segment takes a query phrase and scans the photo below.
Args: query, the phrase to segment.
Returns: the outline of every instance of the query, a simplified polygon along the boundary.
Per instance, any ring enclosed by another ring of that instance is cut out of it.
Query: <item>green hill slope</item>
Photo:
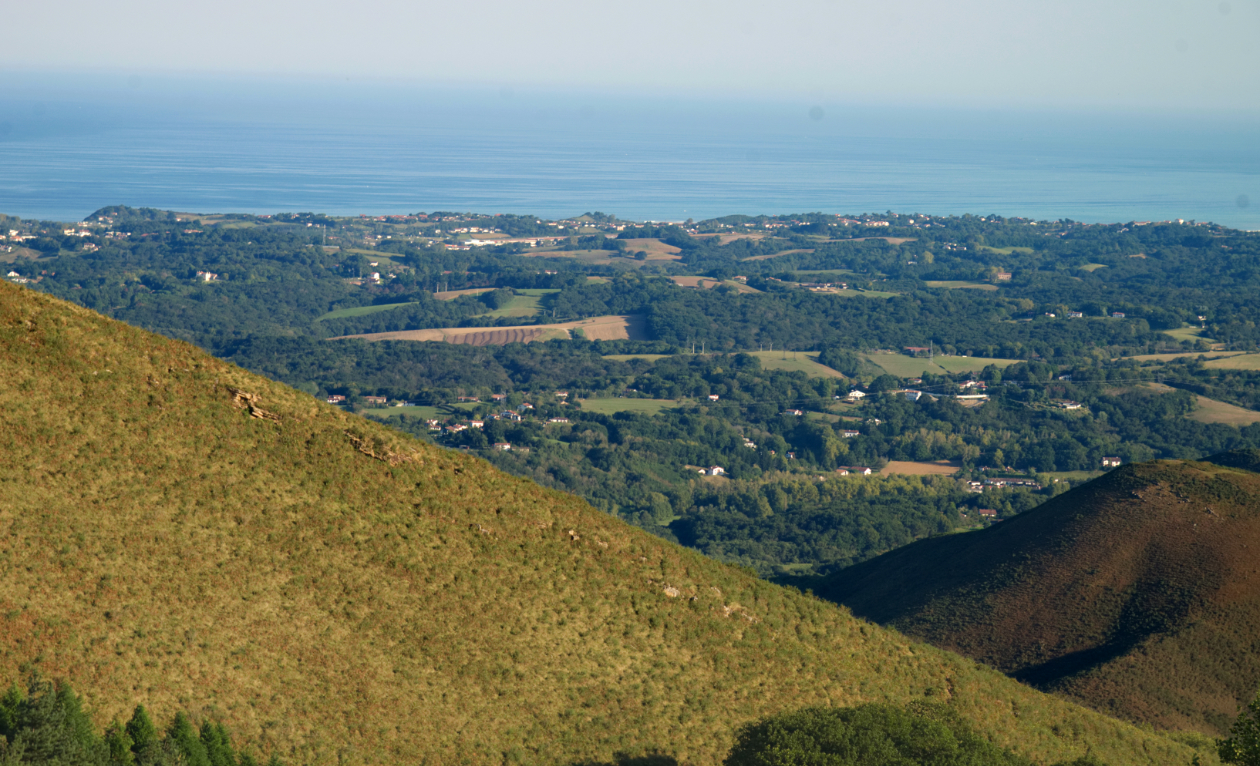
[[[1126,466],[1020,516],[980,532],[922,541],[835,574],[819,589],[821,594],[850,606],[854,612],[933,643],[988,663],[1042,688],[1059,691],[1109,713],[1159,726],[1223,733],[1260,685],[1260,486],[1255,451],[1219,455],[1212,463],[1168,461]]]
[[[0,656],[0,669],[12,678],[25,665],[72,682],[102,724],[142,701],[162,720],[178,709],[223,722],[248,744],[302,763],[576,763],[659,749],[686,763],[713,763],[725,756],[735,726],[771,712],[804,705],[945,699],[994,741],[1046,762],[1091,752],[1112,764],[1189,763],[1191,752],[1181,745],[1015,683],[997,672],[855,619],[830,604],[774,586],[633,529],[576,499],[498,472],[479,460],[427,446],[223,363],[185,344],[141,331],[23,288],[0,285]]]

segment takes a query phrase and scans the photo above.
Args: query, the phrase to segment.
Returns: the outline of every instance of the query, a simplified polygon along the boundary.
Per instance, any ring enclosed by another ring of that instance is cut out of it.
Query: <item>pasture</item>
[[[667,244],[656,238],[636,238],[623,240],[626,245],[626,254],[632,254],[640,251],[647,252],[647,261],[660,260],[680,260],[681,249],[677,247]]]
[[[776,258],[787,255],[796,254],[812,254],[816,249],[791,249],[771,254],[753,256],[742,260],[746,261],[761,261]]]
[[[1226,361],[1234,357],[1245,355],[1245,352],[1207,352],[1196,351],[1175,353],[1134,355],[1122,358],[1137,361],[1143,363],[1161,363],[1178,359],[1203,357],[1210,363],[1204,366],[1214,366],[1209,362],[1220,361]],[[1216,366],[1229,367],[1228,363]],[[1249,369],[1244,366],[1238,369]]]
[[[902,378],[919,377],[926,373],[941,374],[951,374],[963,372],[979,372],[991,364],[1001,368],[1014,364],[1017,360],[974,357],[937,355],[930,359],[923,357],[912,357],[901,354],[885,354],[876,353],[860,355],[893,376]]]
[[[1250,410],[1228,403],[1197,396],[1198,407],[1189,415],[1189,419],[1208,424],[1223,424],[1241,427],[1260,422],[1260,412]]]
[[[1235,354],[1214,359],[1203,365],[1210,368],[1246,370],[1260,370],[1260,354],[1251,353],[1253,354]]]
[[[546,295],[559,292],[559,289],[518,289],[507,305],[482,315],[492,317],[519,317],[534,316],[541,312],[541,300]]]
[[[1255,411],[1224,402],[1193,394],[1196,401],[1196,409],[1187,416],[1191,420],[1208,424],[1222,424],[1241,427],[1260,422],[1260,412]],[[1137,386],[1159,394],[1171,393],[1178,390],[1165,384],[1154,382],[1147,382]]]
[[[981,245],[977,248],[980,250],[1007,255],[1017,252],[1024,254],[1030,254],[1034,252],[1033,248],[1027,247],[993,247]]]
[[[315,321],[322,321],[342,318],[362,316],[391,310],[415,304],[416,302],[409,302],[364,306],[335,310],[318,317]]]
[[[831,368],[821,364],[817,360],[817,353],[809,352],[751,351],[746,353],[759,359],[763,368],[771,370],[781,370],[791,372],[802,372],[811,377],[828,377],[845,379],[843,374]]]
[[[496,288],[488,287],[486,288],[476,288],[459,290],[434,292],[433,296],[439,300],[449,301],[467,295],[475,295],[491,291]]]
[[[998,287],[992,284],[972,281],[950,280],[929,280],[925,282],[925,286],[936,288],[959,289],[975,289],[989,291],[996,291]]]
[[[961,469],[961,465],[955,461],[916,462],[912,461],[894,461],[888,461],[887,466],[880,471],[881,475],[890,475],[894,474],[919,476],[930,475],[954,475]]]
[[[1177,329],[1160,331],[1179,341],[1191,341],[1202,340],[1208,343],[1214,343],[1217,341],[1203,336],[1203,328],[1192,326],[1187,326]]]
[[[679,402],[673,400],[629,398],[597,398],[577,400],[583,411],[607,415],[623,412],[631,412],[652,415],[658,414],[661,410],[678,406]]]
[[[422,417],[428,419],[437,419],[443,417],[444,413],[435,406],[414,406],[396,407],[392,406],[369,408],[364,410],[364,414],[384,418],[394,415],[408,415]]]
[[[690,276],[675,276],[669,278],[676,284],[683,287],[694,287],[706,289],[712,289],[724,284],[743,293],[760,293],[761,291],[736,281],[730,280],[718,280],[706,277]]]

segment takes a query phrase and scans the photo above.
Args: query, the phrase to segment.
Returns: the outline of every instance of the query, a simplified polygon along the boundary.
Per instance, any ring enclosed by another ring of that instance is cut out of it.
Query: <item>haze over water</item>
[[[439,210],[526,213],[555,218],[597,210],[636,220],[700,219],[736,213],[871,212],[967,213],[1102,222],[1184,218],[1260,230],[1260,147],[1251,121],[1220,118],[947,110],[799,103],[732,103],[594,94],[439,91],[340,86],[333,89],[207,83],[185,88],[133,80],[128,88],[96,88],[62,83],[0,90],[0,212],[30,218],[74,221],[107,204],[201,212],[380,214]]]

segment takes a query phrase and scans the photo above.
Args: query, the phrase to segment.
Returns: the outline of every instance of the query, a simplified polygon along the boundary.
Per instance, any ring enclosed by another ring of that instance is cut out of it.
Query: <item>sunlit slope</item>
[[[146,333],[24,288],[0,286],[0,665],[10,675],[28,663],[74,683],[102,723],[143,701],[165,718],[179,708],[221,719],[242,738],[305,763],[570,763],[656,749],[690,763],[715,763],[726,753],[733,727],[765,713],[812,703],[847,704],[865,700],[948,699],[994,739],[1046,762],[1091,751],[1112,763],[1189,763],[1190,752],[1167,740],[1016,684],[1000,674],[854,619],[836,607],[766,583],[635,530],[575,499],[495,471],[482,461],[424,445],[206,356],[191,346]]]
[[[1260,473],[1260,460],[1255,453],[1228,453],[1209,462],[1164,461],[1124,467],[1024,514],[981,532],[923,541],[837,573],[820,591],[870,618],[993,665],[1047,689],[1060,691],[1114,714],[1164,727],[1223,733],[1260,686]]]

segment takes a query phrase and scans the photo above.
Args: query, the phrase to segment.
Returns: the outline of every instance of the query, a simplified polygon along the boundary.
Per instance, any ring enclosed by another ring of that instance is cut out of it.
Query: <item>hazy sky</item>
[[[214,3],[161,0],[34,0],[7,4],[0,67],[11,72],[94,70],[100,72],[295,75],[343,79],[385,78],[437,84],[468,82],[501,88],[566,87],[703,92],[717,97],[789,97],[819,101],[1052,107],[1113,105],[1158,110],[1204,109],[1260,110],[1260,0],[891,0],[884,2],[829,0],[641,0],[634,2],[467,0],[441,3],[394,0],[220,0]]]

